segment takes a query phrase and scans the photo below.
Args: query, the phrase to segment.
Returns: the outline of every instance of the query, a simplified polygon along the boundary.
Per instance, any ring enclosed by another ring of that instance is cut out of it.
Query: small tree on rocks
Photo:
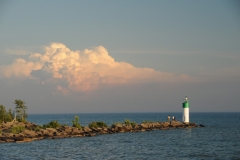
[[[21,121],[26,121],[27,116],[28,116],[26,112],[27,108],[26,103],[24,101],[16,99],[14,103],[16,105],[15,110],[16,108],[17,118]]]
[[[76,119],[72,120],[72,124],[74,124],[72,126],[77,128],[80,129],[81,129],[81,126],[79,122],[79,117],[78,116],[74,116],[74,118]]]

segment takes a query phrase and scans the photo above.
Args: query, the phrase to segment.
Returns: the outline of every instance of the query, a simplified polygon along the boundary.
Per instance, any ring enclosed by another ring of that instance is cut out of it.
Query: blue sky
[[[30,113],[115,112],[182,112],[181,101],[187,94],[191,103],[191,110],[200,112],[217,111],[240,111],[239,101],[240,89],[240,3],[236,1],[223,1],[219,0],[205,1],[162,1],[158,0],[146,1],[109,1],[31,1],[25,0],[21,1],[0,1],[0,8],[0,86],[0,103],[9,108],[14,108],[14,99],[22,99],[28,104]]]

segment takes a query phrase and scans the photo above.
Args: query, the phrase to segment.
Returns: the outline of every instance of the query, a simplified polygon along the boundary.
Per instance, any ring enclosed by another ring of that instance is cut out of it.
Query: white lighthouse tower
[[[185,123],[189,123],[189,103],[188,102],[187,95],[182,104],[183,108],[183,122]]]

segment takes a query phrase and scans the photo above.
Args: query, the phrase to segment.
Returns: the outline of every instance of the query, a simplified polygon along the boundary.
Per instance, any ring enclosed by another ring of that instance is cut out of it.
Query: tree
[[[6,112],[5,107],[6,106],[0,105],[0,123],[4,122]]]
[[[16,99],[14,103],[16,105],[15,110],[16,108],[17,118],[18,119],[21,121],[26,121],[27,116],[28,116],[26,112],[27,108],[26,103],[24,101]]]
[[[14,118],[14,114],[12,110],[13,109],[9,109],[8,114],[11,120],[15,119]]]
[[[13,121],[11,120],[13,119],[11,110],[10,108],[9,112],[6,112],[5,106],[1,105],[0,106],[0,123],[5,122]]]

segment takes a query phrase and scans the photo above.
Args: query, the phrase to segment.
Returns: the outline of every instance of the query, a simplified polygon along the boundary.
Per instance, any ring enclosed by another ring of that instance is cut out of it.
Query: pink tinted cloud
[[[24,77],[31,78],[31,72],[35,70],[40,70],[46,72],[51,75],[52,79],[63,81],[67,84],[67,88],[62,87],[59,83],[57,89],[65,94],[70,90],[77,92],[81,92],[93,90],[98,89],[102,85],[116,85],[147,82],[170,83],[174,83],[190,81],[193,79],[189,76],[184,74],[178,76],[172,73],[162,72],[149,68],[138,68],[128,63],[124,62],[116,62],[113,57],[109,56],[107,49],[102,46],[100,46],[90,49],[86,49],[82,51],[73,51],[68,48],[62,43],[53,43],[46,47],[45,48],[45,54],[33,54],[29,56],[28,61],[22,59],[18,59],[14,61],[11,65],[5,66],[1,66],[0,68],[5,77],[9,77],[13,76],[20,77]]]

